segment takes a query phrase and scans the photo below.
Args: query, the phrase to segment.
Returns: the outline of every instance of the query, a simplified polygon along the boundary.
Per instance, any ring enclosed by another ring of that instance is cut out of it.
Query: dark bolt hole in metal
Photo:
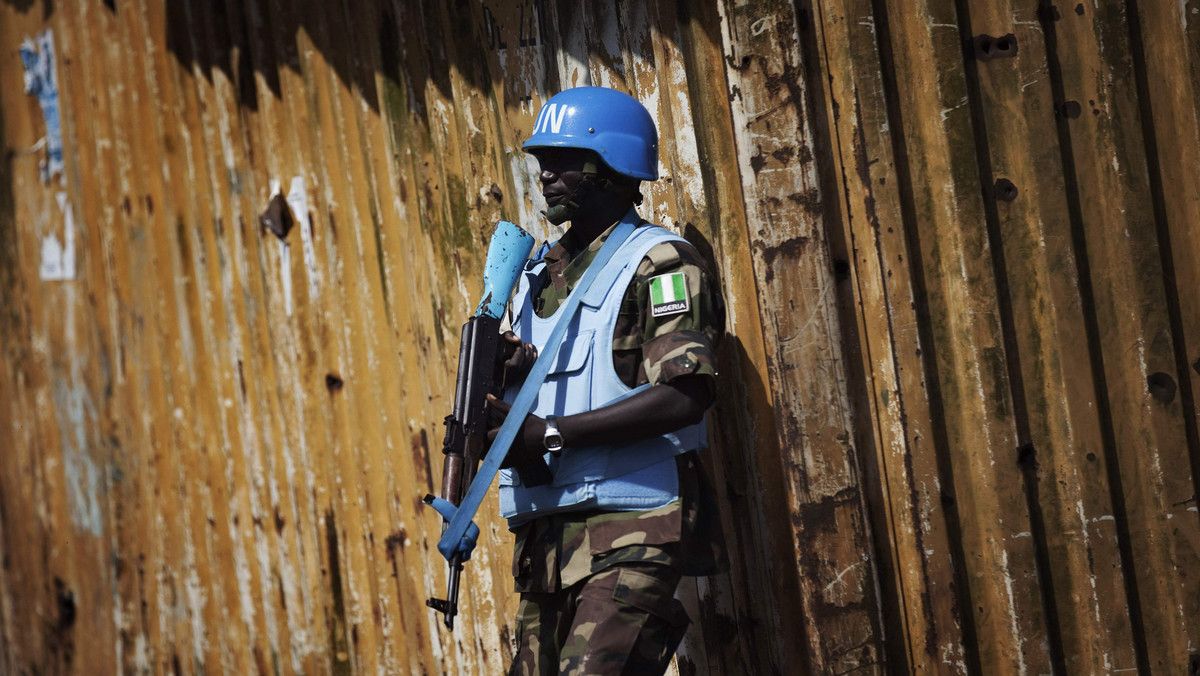
[[[850,278],[850,265],[846,260],[840,259],[833,259],[833,269],[836,280],[842,281]]]
[[[994,195],[997,200],[1008,202],[1015,200],[1019,193],[1018,188],[1009,179],[1001,178],[996,181],[994,185]]]
[[[1162,372],[1157,372],[1148,376],[1147,380],[1148,390],[1153,398],[1163,404],[1169,404],[1173,402],[1175,398],[1177,390],[1177,385],[1175,381],[1169,374]]]
[[[987,61],[997,58],[1015,57],[1018,51],[1018,44],[1015,35],[1011,33],[999,38],[986,35],[979,35],[972,38],[972,46],[975,57],[981,61]]]
[[[281,240],[285,240],[288,234],[296,222],[283,194],[277,193],[273,197],[259,219],[263,229],[272,232]]]
[[[337,374],[331,373],[326,375],[325,382],[326,386],[330,393],[336,392],[342,389],[344,385],[344,382]]]
[[[1059,108],[1059,113],[1064,117],[1070,119],[1078,118],[1081,114],[1082,110],[1081,104],[1077,101],[1071,101],[1063,102]]]

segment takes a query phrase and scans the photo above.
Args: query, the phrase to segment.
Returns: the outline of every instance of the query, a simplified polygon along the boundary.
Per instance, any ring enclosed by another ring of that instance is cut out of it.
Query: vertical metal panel
[[[841,342],[829,256],[821,215],[823,194],[817,169],[810,109],[814,104],[806,81],[800,39],[802,15],[790,2],[721,6],[728,31],[725,35],[735,139],[740,166],[752,169],[741,173],[752,242],[751,250],[766,338],[770,391],[777,411],[785,501],[791,516],[800,602],[806,621],[807,654],[799,661],[815,673],[876,667],[882,660],[873,562],[857,455],[852,446],[851,408],[840,354],[824,348]],[[822,378],[805,377],[820,372]]]
[[[1187,512],[1187,500],[1195,494],[1180,401],[1176,394],[1175,361],[1149,184],[1125,6],[1109,5],[1097,8],[1079,7],[1054,23],[1064,96],[1083,104],[1083,115],[1069,124],[1070,160],[1078,179],[1079,222],[1090,274],[1080,282],[1089,286],[1098,331],[1096,349],[1104,371],[1107,402],[1101,404],[1101,416],[1111,416],[1112,451],[1121,473],[1113,485],[1121,489],[1133,562],[1134,585],[1150,669],[1166,673],[1182,667],[1195,643],[1195,618],[1200,616],[1200,592],[1195,588],[1200,532],[1194,513]]]
[[[1200,489],[1200,437],[1196,397],[1200,387],[1200,298],[1192,290],[1200,288],[1200,233],[1194,225],[1200,221],[1200,197],[1185,187],[1200,185],[1200,44],[1200,5],[1190,2],[1170,6],[1159,3],[1130,3],[1130,14],[1137,13],[1137,23],[1130,21],[1136,72],[1139,77],[1139,94],[1151,177],[1159,180],[1151,185],[1156,213],[1168,311],[1171,319],[1181,403],[1185,420],[1194,489],[1192,498],[1184,504],[1189,512],[1197,512]]]
[[[895,67],[896,98],[901,116],[912,194],[911,255],[924,292],[918,303],[922,311],[926,381],[933,402],[934,440],[939,456],[941,490],[954,526],[951,535],[959,577],[968,667],[1014,672],[1050,670],[1047,646],[1038,639],[1045,631],[1028,516],[1020,476],[1005,351],[975,153],[958,13],[952,2],[930,2],[916,12],[898,3],[886,3]]]
[[[765,363],[765,348],[740,175],[723,169],[737,164],[732,115],[726,102],[731,92],[725,77],[726,59],[720,36],[725,29],[716,6],[691,7],[685,3],[678,7],[692,116],[706,209],[696,215],[695,228],[684,228],[690,240],[709,245],[723,278],[729,326],[734,327],[722,342],[723,395],[715,408],[721,423],[714,425],[712,475],[723,505],[722,519],[731,565],[730,575],[697,581],[706,618],[692,643],[703,643],[712,673],[768,672],[779,665],[795,664],[801,645],[790,638],[802,632],[790,601],[798,595],[798,581],[794,575],[763,575],[756,573],[771,565],[773,540],[787,542],[792,525],[784,511],[776,508],[782,488],[775,470],[781,453],[778,436],[765,432],[776,428],[776,412],[759,366]],[[687,119],[676,115],[676,128],[687,128]],[[690,654],[681,659],[681,670],[690,660]],[[754,632],[739,629],[744,626],[755,626]],[[686,207],[680,214],[691,219]]]
[[[908,180],[894,150],[895,134],[904,127],[889,115],[890,100],[884,82],[891,57],[886,13],[877,13],[871,2],[854,1],[819,3],[818,23],[824,66],[830,73],[828,102],[836,147],[835,172],[843,177],[845,190],[840,193],[852,260],[846,261],[858,299],[858,329],[867,373],[872,424],[867,432],[877,455],[874,481],[880,494],[874,524],[878,538],[886,543],[897,607],[904,610],[894,616],[902,636],[891,656],[901,658],[913,672],[965,673],[967,669],[954,587],[954,576],[932,431],[934,424],[924,379],[918,319],[919,280],[914,280],[901,200]]]
[[[1064,111],[1055,110],[1038,10],[997,3],[969,3],[968,35],[998,40],[1015,39],[1016,57],[987,59],[978,56],[967,66],[979,90],[973,109],[985,133],[975,139],[1008,351],[1020,464],[1031,517],[1030,534],[1041,560],[1039,564],[1047,611],[1055,626],[1048,626],[1050,650],[1056,669],[1097,673],[1136,666],[1111,501],[1108,492],[1088,354],[1077,347],[1087,343],[1071,240],[1055,121]]]

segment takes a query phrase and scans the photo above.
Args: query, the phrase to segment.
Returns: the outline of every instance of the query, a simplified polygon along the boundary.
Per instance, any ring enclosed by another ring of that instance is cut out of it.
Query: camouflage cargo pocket
[[[668,566],[644,565],[640,566],[616,566],[596,575],[585,583],[569,636],[563,647],[558,668],[562,674],[644,674],[663,673],[688,625],[688,616],[673,595],[680,579],[679,571]]]

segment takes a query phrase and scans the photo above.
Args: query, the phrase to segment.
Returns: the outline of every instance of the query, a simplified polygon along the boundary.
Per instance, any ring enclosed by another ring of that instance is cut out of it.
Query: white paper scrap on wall
[[[50,232],[42,236],[41,259],[39,270],[40,278],[45,281],[54,281],[73,280],[76,275],[74,226],[73,211],[67,200],[67,192],[58,192],[55,197],[63,217],[63,237],[61,242],[56,233]]]

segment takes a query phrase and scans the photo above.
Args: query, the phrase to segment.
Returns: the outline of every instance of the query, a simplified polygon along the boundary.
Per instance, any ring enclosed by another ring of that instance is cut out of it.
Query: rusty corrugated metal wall
[[[681,593],[695,622],[677,660],[680,673],[1200,673],[1200,449],[1195,402],[1200,367],[1200,1],[780,0],[701,3],[514,0],[404,1],[3,0],[0,4],[0,585],[0,673],[499,673],[511,658],[510,536],[485,502],[483,545],[468,569],[463,622],[448,634],[423,602],[444,587],[436,516],[418,503],[439,477],[440,420],[449,407],[459,324],[476,299],[484,244],[494,221],[507,217],[547,237],[531,162],[518,150],[543,100],[566,85],[603,84],[636,94],[659,119],[664,179],[649,188],[643,214],[687,235],[720,268],[730,312],[709,459],[733,559],[729,575],[685,583]],[[280,240],[259,219],[274,194],[286,199],[295,226]]]

